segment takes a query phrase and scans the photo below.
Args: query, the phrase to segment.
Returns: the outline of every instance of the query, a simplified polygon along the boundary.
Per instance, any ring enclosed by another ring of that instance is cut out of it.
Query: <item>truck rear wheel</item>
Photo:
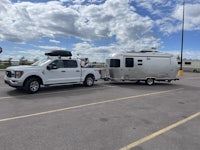
[[[86,77],[84,83],[84,85],[90,87],[94,85],[94,77],[90,75]]]
[[[30,78],[26,80],[24,85],[24,89],[26,92],[31,94],[34,93],[38,92],[40,88],[40,80],[37,78]]]
[[[153,85],[154,83],[154,79],[152,78],[147,78],[146,80],[146,84],[149,85]]]

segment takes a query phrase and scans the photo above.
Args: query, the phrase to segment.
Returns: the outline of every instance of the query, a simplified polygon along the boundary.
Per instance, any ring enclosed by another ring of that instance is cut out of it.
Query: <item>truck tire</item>
[[[88,75],[85,79],[84,84],[85,86],[90,87],[94,85],[94,77],[92,75]]]
[[[24,86],[24,90],[28,93],[32,94],[38,92],[40,88],[40,80],[38,78],[32,77],[34,78],[30,78],[26,80]]]
[[[152,78],[147,78],[146,80],[146,84],[149,85],[153,85],[154,83],[154,79]]]

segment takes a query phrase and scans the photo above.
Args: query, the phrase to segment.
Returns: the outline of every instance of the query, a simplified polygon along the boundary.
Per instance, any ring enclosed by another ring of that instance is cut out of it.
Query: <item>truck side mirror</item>
[[[56,69],[58,69],[56,64],[52,63],[53,64],[50,64],[47,66],[47,70]]]
[[[50,65],[51,69],[58,69],[57,65],[53,63]]]
[[[47,67],[47,70],[51,70],[51,68],[49,64]]]

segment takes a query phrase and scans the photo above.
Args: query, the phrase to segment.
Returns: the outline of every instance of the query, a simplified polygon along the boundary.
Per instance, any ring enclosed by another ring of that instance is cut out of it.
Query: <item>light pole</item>
[[[183,13],[182,26],[182,33],[181,46],[181,56],[180,60],[181,58],[180,65],[180,69],[178,73],[178,76],[182,76],[183,74],[183,68],[182,70],[183,62],[183,50],[184,36],[184,17],[185,9],[184,11],[185,5],[185,0],[183,0]]]
[[[2,51],[3,51],[1,47],[0,48],[0,53],[2,53]]]

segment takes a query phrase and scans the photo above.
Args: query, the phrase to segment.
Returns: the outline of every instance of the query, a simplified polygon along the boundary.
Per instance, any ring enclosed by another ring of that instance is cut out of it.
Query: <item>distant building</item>
[[[11,63],[14,67],[15,66],[19,65],[19,61],[11,61]]]
[[[0,59],[0,66],[15,66],[19,65],[19,61],[9,61],[11,62],[7,61],[1,61]]]
[[[182,66],[183,64],[182,68],[183,66],[183,71],[196,72],[200,72],[200,60],[193,60],[183,59],[183,63]],[[179,60],[178,64],[182,63],[180,61]]]

